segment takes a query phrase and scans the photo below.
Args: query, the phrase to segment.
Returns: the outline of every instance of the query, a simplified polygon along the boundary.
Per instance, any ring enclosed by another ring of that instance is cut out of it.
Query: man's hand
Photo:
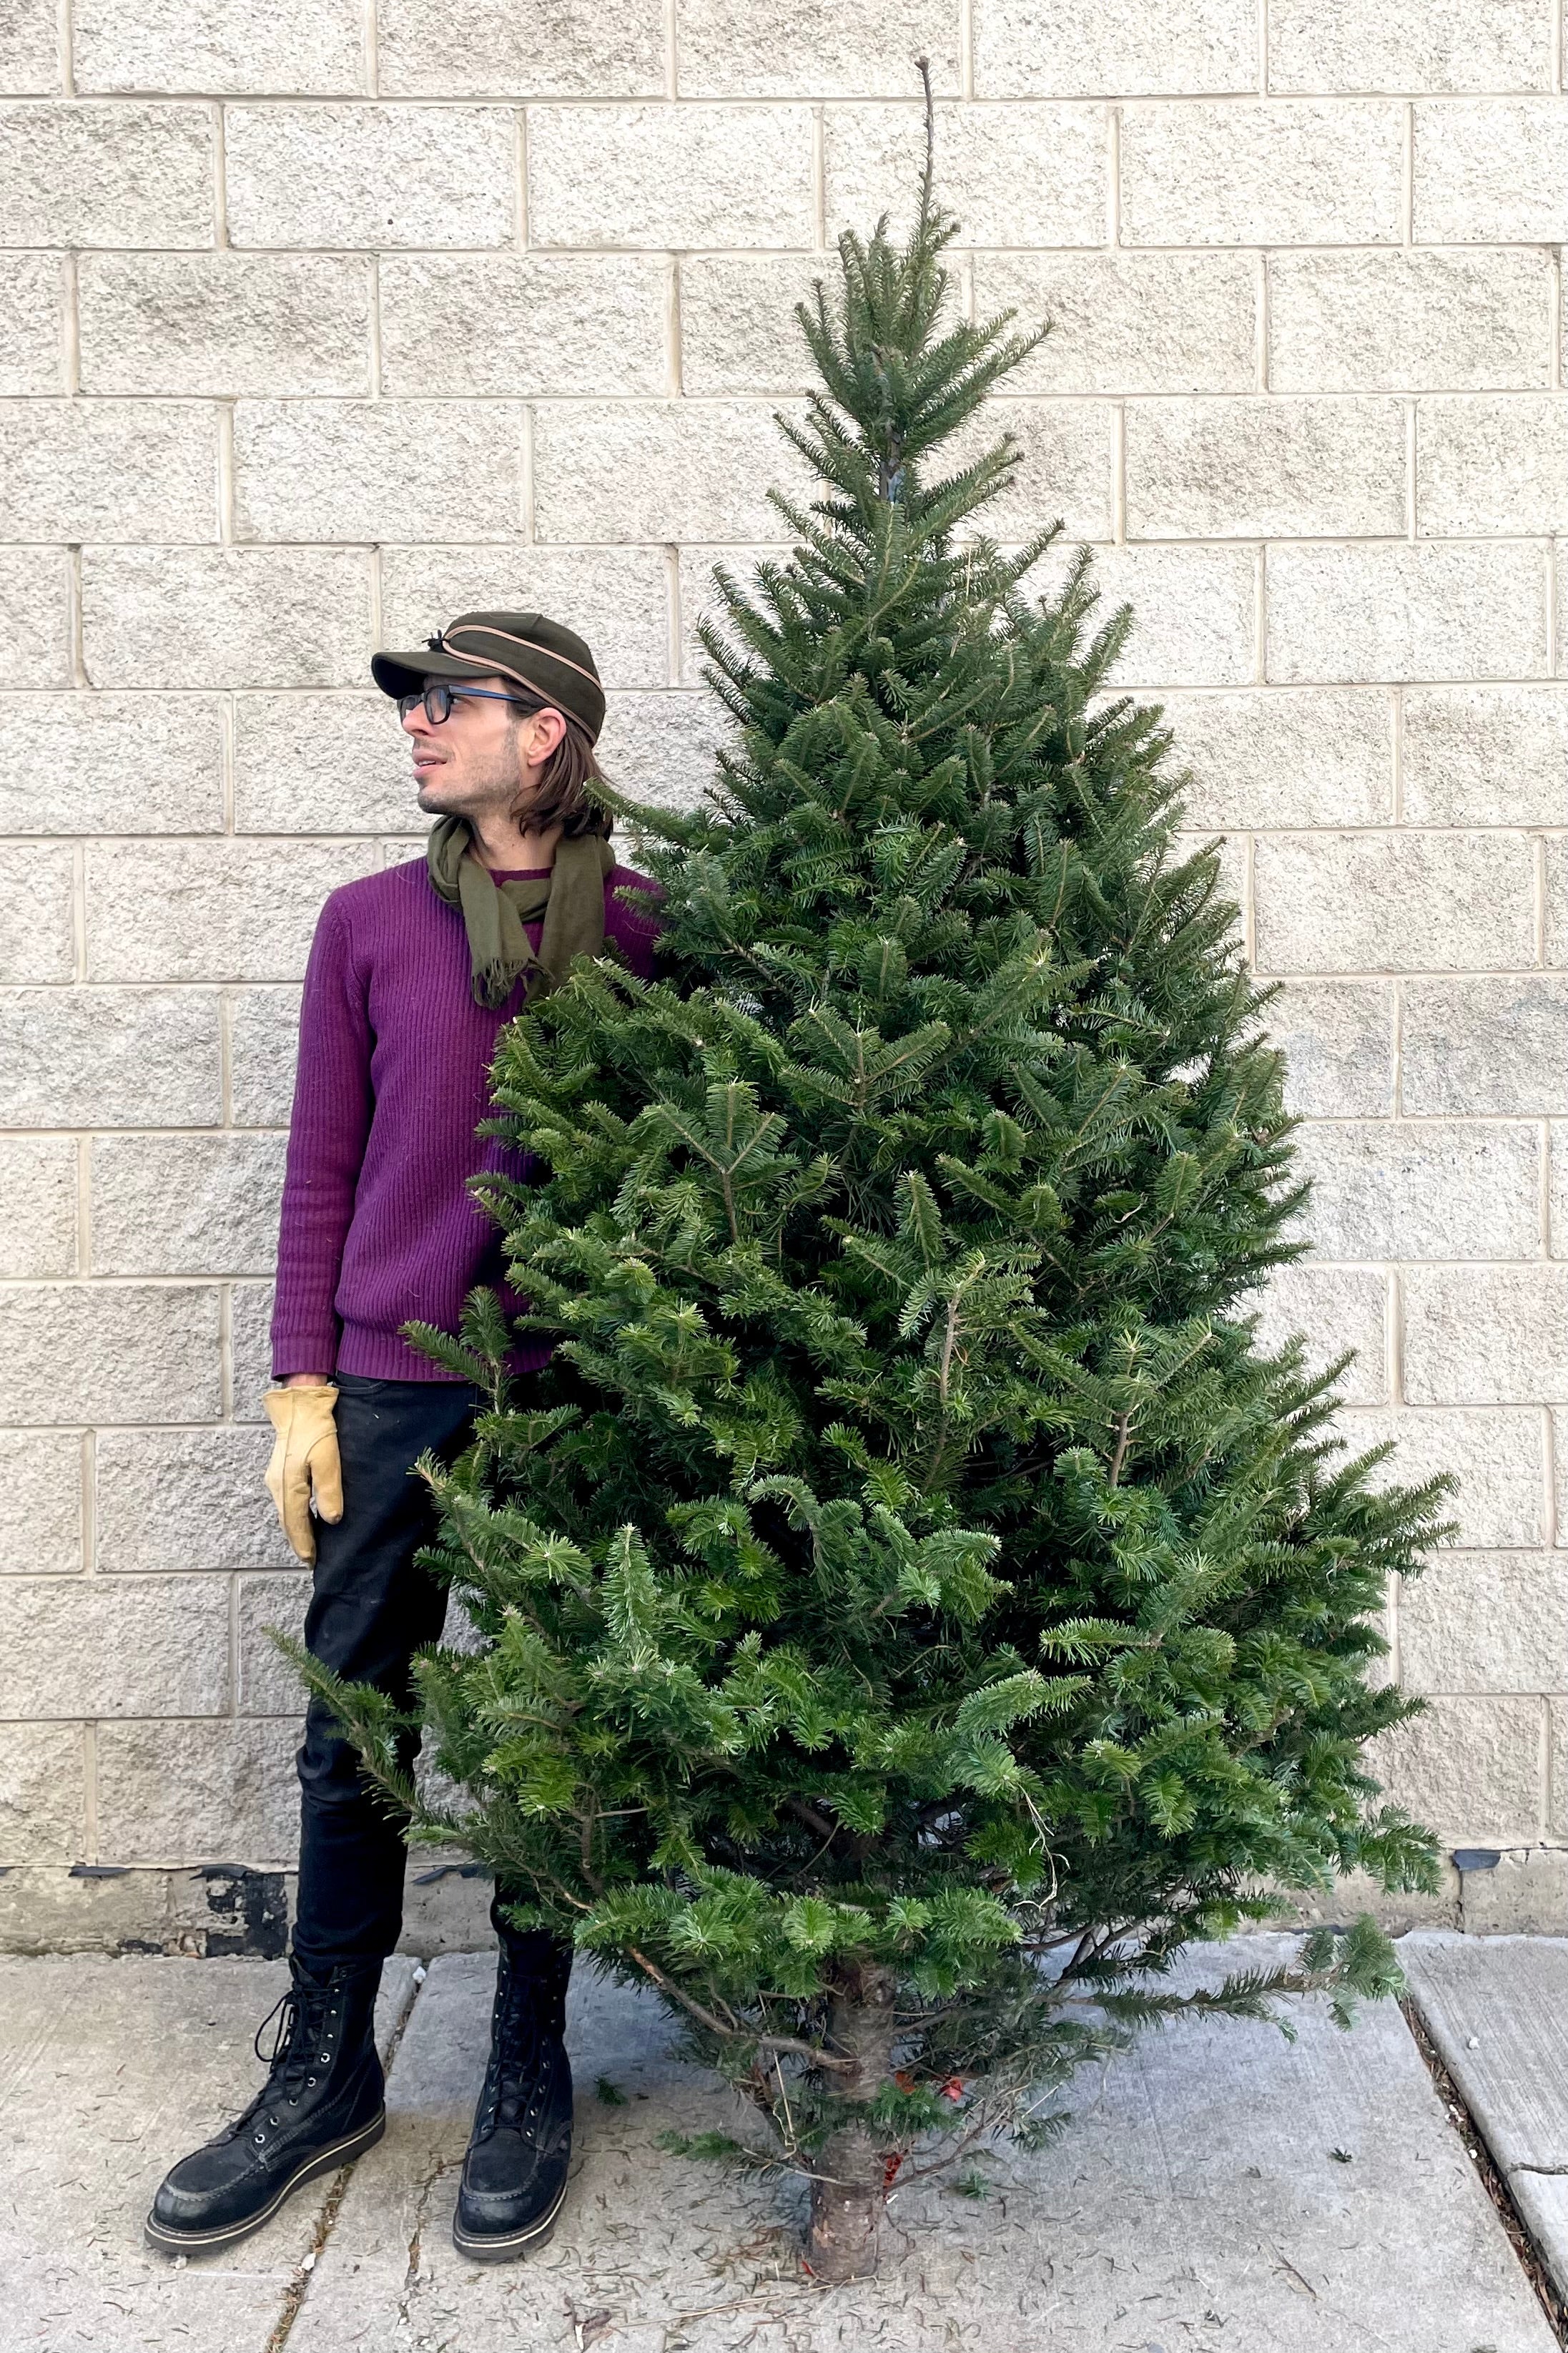
[[[317,1516],[332,1524],[342,1519],[343,1510],[340,1456],[332,1411],[339,1393],[335,1386],[296,1375],[285,1387],[266,1391],[263,1402],[277,1434],[265,1481],[289,1544],[301,1562],[313,1565],[316,1549],[311,1519],[312,1500]]]

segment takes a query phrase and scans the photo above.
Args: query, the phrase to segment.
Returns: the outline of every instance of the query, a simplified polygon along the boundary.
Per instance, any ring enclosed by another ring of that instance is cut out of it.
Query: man
[[[277,1434],[267,1482],[295,1552],[315,1565],[306,1647],[345,1679],[370,1682],[406,1704],[412,1653],[440,1637],[447,1597],[413,1556],[436,1533],[429,1490],[411,1467],[425,1450],[450,1462],[467,1443],[481,1392],[418,1355],[400,1335],[411,1318],[454,1331],[469,1288],[489,1282],[514,1313],[522,1304],[501,1280],[500,1235],[466,1184],[480,1169],[528,1174],[528,1159],[474,1130],[489,1110],[489,1071],[500,1026],[564,976],[574,955],[612,953],[647,976],[656,935],[647,880],[614,863],[606,819],[589,798],[605,702],[590,649],[576,633],[536,613],[466,612],[419,651],[375,654],[371,668],[411,740],[419,807],[437,818],[424,858],[352,882],[326,898],[308,964],[282,1210],[268,1414]],[[177,2164],[159,2188],[146,2228],[155,2245],[184,2253],[221,2251],[268,2220],[295,2189],[368,2149],[384,2131],[384,2083],[372,2027],[382,1964],[401,1933],[405,1828],[363,1778],[356,1752],[314,1698],[299,1757],[302,1830],[290,1982],[264,2090],[218,2137]],[[490,1911],[500,1942],[490,2053],[453,2222],[458,2248],[479,2260],[506,2260],[543,2244],[565,2192],[573,2091],[562,2034],[571,1946],[509,1926],[499,1892]],[[548,1343],[521,1344],[510,1363],[523,1376],[545,1363]]]

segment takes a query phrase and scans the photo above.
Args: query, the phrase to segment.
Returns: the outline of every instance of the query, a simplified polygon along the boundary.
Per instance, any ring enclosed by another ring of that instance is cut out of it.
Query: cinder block
[[[0,244],[17,247],[200,248],[211,245],[215,232],[211,113],[201,105],[25,100],[0,104]]]
[[[6,46],[5,76],[7,90],[16,94],[54,94],[61,89],[61,47],[59,19],[52,0],[11,0],[5,18]]]
[[[1257,384],[1258,292],[1255,259],[1239,252],[1140,251],[978,253],[973,262],[977,318],[983,321],[1011,306],[1018,312],[1009,332],[1028,332],[1048,317],[1051,331],[1005,383],[1015,393],[1100,394],[1240,394]]]
[[[1164,699],[1165,723],[1175,733],[1169,764],[1191,771],[1184,822],[1195,828],[1254,829],[1283,826],[1362,826],[1387,822],[1393,816],[1393,706],[1385,690],[1321,689],[1171,696]]]
[[[1411,1270],[1405,1279],[1405,1395],[1417,1404],[1568,1401],[1568,1265],[1432,1266]]]
[[[1454,1409],[1419,1410],[1405,1408],[1387,1411],[1347,1410],[1338,1418],[1337,1430],[1353,1457],[1389,1441],[1394,1451],[1372,1474],[1373,1486],[1421,1485],[1440,1475],[1453,1474],[1458,1488],[1442,1507],[1442,1517],[1455,1524],[1454,1543],[1469,1547],[1537,1547],[1547,1542],[1546,1482],[1544,1465],[1545,1417],[1536,1409]]]
[[[1102,105],[1043,102],[994,107],[937,103],[935,133],[942,202],[961,219],[963,244],[973,247],[1100,247],[1105,243],[1107,214],[1106,120]],[[865,237],[886,209],[893,235],[905,233],[913,221],[925,149],[922,107],[846,103],[826,106],[824,116],[826,229],[830,244],[847,227]],[[810,236],[789,242],[813,244]]]
[[[0,1575],[73,1574],[82,1569],[82,1437],[64,1429],[0,1431]]]
[[[1536,1839],[1542,1828],[1545,1703],[1533,1697],[1440,1697],[1431,1699],[1426,1712],[1376,1741],[1369,1760],[1390,1801],[1403,1806],[1448,1844]]]
[[[124,989],[74,987],[0,990],[0,1121],[17,1127],[216,1125],[222,1116],[218,1002],[215,992],[174,988]]]
[[[1297,1134],[1297,1174],[1312,1181],[1313,1192],[1300,1218],[1300,1229],[1321,1257],[1331,1260],[1531,1258],[1542,1251],[1539,1202],[1541,1170],[1538,1130],[1533,1124],[1478,1122],[1385,1120],[1363,1122],[1310,1122]]]
[[[1330,981],[1284,984],[1267,1014],[1269,1039],[1286,1056],[1285,1103],[1292,1114],[1309,1118],[1386,1117],[1394,1110],[1394,987],[1389,981]]]
[[[1403,1109],[1420,1117],[1446,1113],[1486,1115],[1568,1113],[1568,976],[1522,974],[1502,977],[1468,976],[1461,979],[1413,981],[1405,985],[1401,1039],[1401,1088]]]
[[[1526,969],[1534,963],[1533,857],[1528,838],[1512,833],[1389,834],[1279,835],[1256,844],[1254,874],[1258,969],[1268,973],[1360,973]]]
[[[70,1137],[0,1136],[0,1199],[5,1203],[5,1221],[0,1232],[0,1276],[46,1279],[77,1272],[77,1143]]]
[[[70,650],[70,596],[68,554],[61,548],[0,546],[0,686],[67,687],[72,682]]]
[[[1247,684],[1255,680],[1256,565],[1250,547],[1147,544],[1094,548],[1090,585],[1100,591],[1089,628],[1101,627],[1124,602],[1132,605],[1132,630],[1112,670],[1111,683],[1116,691]],[[1024,593],[1034,596],[1058,592],[1072,550],[1059,544],[1047,552],[1019,584]]]
[[[920,87],[913,62],[919,55],[929,58],[933,89],[954,95],[961,86],[959,10],[952,0],[899,0],[877,12],[843,10],[831,0],[784,0],[763,15],[738,14],[721,0],[678,0],[675,20],[679,91],[685,98],[792,99],[847,96],[907,98]]]
[[[17,253],[7,261],[8,320],[5,349],[0,353],[0,396],[47,396],[65,392],[64,358],[65,265],[61,256],[49,253]]]
[[[1461,104],[1419,100],[1414,107],[1414,234],[1416,244],[1550,244],[1560,237],[1568,202],[1568,143],[1562,137],[1561,102],[1553,97],[1481,98]]]
[[[1542,677],[1547,669],[1544,569],[1539,549],[1527,544],[1447,543],[1271,547],[1267,554],[1268,674],[1274,682],[1371,680],[1416,682],[1474,679]]]
[[[1126,411],[1125,454],[1128,536],[1134,539],[1363,536],[1400,533],[1405,524],[1405,422],[1403,404],[1387,399],[1262,397],[1144,401]]]
[[[1568,1125],[1553,1122],[1548,1129],[1548,1149],[1549,1169],[1547,1215],[1550,1235],[1550,1254],[1558,1258],[1568,1257]],[[1568,1541],[1568,1426],[1565,1430],[1560,1453],[1559,1478],[1561,1489],[1560,1508],[1564,1541]]]
[[[514,228],[514,116],[509,107],[281,105],[226,109],[226,177],[229,236],[234,246],[364,248],[500,247],[510,243]]]
[[[752,403],[645,403],[578,401],[541,406],[535,414],[533,467],[536,532],[544,540],[755,540],[781,519],[765,495],[771,485],[795,496],[808,495],[815,480],[763,405]]]
[[[761,543],[748,545],[682,543],[677,551],[681,681],[691,685],[700,682],[707,658],[696,635],[698,618],[705,618],[731,642],[734,641],[717,585],[716,573],[721,568],[754,599],[757,588],[756,568],[761,561],[787,562],[788,546]]]
[[[1461,0],[1271,0],[1268,20],[1268,86],[1277,91],[1374,90],[1414,92],[1537,89],[1551,87],[1552,27],[1549,0],[1502,0],[1502,4],[1477,9]]]
[[[1350,1405],[1380,1405],[1387,1398],[1386,1339],[1388,1278],[1381,1271],[1299,1264],[1273,1269],[1265,1289],[1240,1305],[1258,1315],[1258,1345],[1265,1353],[1276,1353],[1296,1335],[1305,1337],[1307,1367],[1318,1373],[1350,1349],[1355,1351],[1355,1361],[1338,1377],[1337,1392]]]
[[[239,402],[235,412],[234,453],[237,530],[243,538],[261,540],[294,533],[321,540],[375,540],[403,533],[458,533],[472,538],[505,540],[517,534],[521,520],[522,411],[505,403],[363,401]]]
[[[216,540],[218,526],[216,413],[185,404],[33,400],[0,406],[0,528],[11,538],[70,541]]]
[[[1121,154],[1122,240],[1129,245],[1396,245],[1400,242],[1403,174],[1403,107],[1389,100],[1290,100],[1230,104],[1196,100],[1181,107],[1131,103],[1121,111]]]
[[[1503,1852],[1495,1868],[1464,1873],[1463,1928],[1468,1936],[1562,1936],[1568,1927],[1568,1852],[1544,1845]],[[1531,2176],[1519,2184],[1522,2212]]]
[[[97,687],[268,687],[364,684],[371,642],[369,565],[360,550],[288,546],[264,549],[86,549],[82,557],[82,617],[85,663],[89,682]]]
[[[289,1719],[210,1723],[127,1722],[102,1725],[98,1736],[97,1812],[99,1852],[106,1860],[121,1863],[237,1862],[258,1868],[291,1865],[299,1850],[299,1791],[294,1762],[300,1728]]]
[[[387,256],[379,271],[383,390],[389,395],[510,397],[606,394],[659,396],[668,389],[666,353],[667,264],[651,257],[615,254],[498,256],[461,255]]]
[[[1526,534],[1568,530],[1568,422],[1560,393],[1496,396],[1437,396],[1416,403],[1416,528],[1423,537],[1465,534]]]
[[[840,279],[836,257],[817,254],[683,254],[679,261],[680,381],[686,397],[800,394],[814,385],[816,367],[794,310],[800,301],[816,316],[815,281],[823,283],[831,308]],[[955,274],[944,306],[950,317],[957,311]]]
[[[295,1561],[262,1481],[273,1440],[269,1425],[192,1430],[130,1429],[103,1431],[96,1442],[96,1565],[99,1572],[136,1575],[283,1567]]]
[[[89,1154],[91,1259],[94,1274],[130,1275],[208,1274],[260,1276],[274,1271],[285,1139],[274,1135],[139,1136],[95,1137]]]
[[[0,982],[68,982],[74,972],[72,854],[68,847],[18,845],[0,847]]]
[[[80,1859],[86,1849],[85,1767],[83,1733],[78,1725],[13,1724],[0,1728],[0,1865],[8,1871],[21,1864],[68,1864]]]
[[[1548,1700],[1549,1744],[1551,1768],[1548,1831],[1552,1837],[1568,1839],[1568,1698],[1558,1696]]]
[[[235,1421],[265,1424],[264,1392],[270,1384],[270,1324],[273,1302],[273,1284],[235,1284],[231,1290],[231,1345],[233,1364],[232,1410]]]
[[[736,744],[735,731],[715,696],[668,689],[661,692],[619,693],[609,698],[605,730],[599,745],[606,776],[625,792],[662,806],[696,807],[704,787],[716,779],[715,751],[720,743]]]
[[[195,1577],[116,1579],[12,1577],[0,1581],[0,1717],[16,1719],[216,1715],[227,1707],[229,1695],[228,1590],[223,1580]]]
[[[56,1424],[65,1418],[90,1424],[213,1419],[221,1409],[217,1291],[214,1285],[80,1284],[17,1284],[0,1293],[0,1388],[10,1420],[16,1425]]]
[[[308,1694],[293,1665],[277,1649],[267,1630],[275,1629],[300,1640],[312,1585],[309,1572],[298,1569],[293,1574],[242,1577],[237,1582],[238,1643],[238,1712],[242,1716],[303,1717]]]
[[[1403,805],[1405,822],[1420,825],[1568,824],[1568,691],[1561,688],[1456,687],[1409,689],[1403,697]]]
[[[121,9],[108,0],[77,0],[71,27],[76,84],[82,91],[326,94],[361,90],[364,83],[363,20],[354,0],[285,0],[285,5],[258,9],[241,0],[202,0],[177,9]]]
[[[665,12],[660,0],[595,0],[595,5],[563,11],[520,10],[508,0],[466,0],[459,38],[452,38],[452,22],[429,0],[380,0],[377,14],[379,88],[390,96],[581,96],[597,98],[662,94],[665,85]]]
[[[665,554],[661,549],[632,547],[456,547],[386,546],[382,554],[383,643],[417,647],[433,630],[463,610],[493,608],[538,609],[560,618],[587,638],[605,688],[662,686],[669,681],[669,592]]]
[[[1417,1578],[1402,1580],[1399,1605],[1400,1681],[1415,1692],[1529,1694],[1568,1688],[1568,1555],[1517,1551],[1447,1552],[1435,1557]]]
[[[235,990],[230,1002],[231,1090],[233,1121],[239,1127],[287,1127],[290,1117],[297,1056],[300,990],[296,987],[278,986]]]
[[[1059,520],[1071,541],[1110,539],[1112,528],[1113,427],[1110,404],[1052,399],[1019,402],[991,398],[952,438],[943,453],[943,470],[956,472],[997,443],[1005,431],[1012,434],[1019,461],[986,506],[957,526],[959,538],[983,532],[994,538],[1024,540],[1048,522]]]
[[[979,0],[974,20],[974,87],[979,97],[1184,95],[1253,90],[1258,80],[1257,21],[1246,0],[1194,0],[1154,23],[1137,8],[1080,9],[1070,0]]]
[[[221,709],[216,698],[184,693],[174,699],[128,694],[0,694],[0,829],[28,834],[216,832],[223,827]]]
[[[407,736],[400,729],[395,708],[384,695],[373,693],[297,693],[240,696],[235,705],[235,822],[239,833],[332,834],[370,833],[429,824],[416,808]]]
[[[277,981],[301,978],[320,908],[331,889],[374,869],[377,861],[370,843],[281,842],[237,838],[213,842],[172,843],[154,849],[130,843],[110,849],[89,845],[87,854],[87,931],[89,976],[98,980]]]
[[[1552,290],[1550,258],[1543,252],[1506,248],[1484,251],[1284,252],[1268,256],[1268,382],[1276,392],[1431,392],[1544,387],[1550,383]]]
[[[527,113],[527,198],[531,245],[547,248],[605,245],[625,248],[810,247],[815,243],[811,110],[800,104],[765,107],[658,103],[625,105],[535,105]]]
[[[370,392],[370,282],[368,264],[361,259],[322,254],[276,256],[224,250],[199,254],[86,254],[80,259],[78,290],[81,387],[88,394],[222,396],[363,394]]]

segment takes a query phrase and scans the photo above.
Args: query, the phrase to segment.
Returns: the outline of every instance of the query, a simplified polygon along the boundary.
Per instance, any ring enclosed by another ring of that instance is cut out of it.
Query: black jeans
[[[414,1552],[435,1538],[437,1516],[429,1489],[411,1467],[426,1449],[448,1463],[466,1447],[483,1393],[466,1382],[384,1380],[337,1373],[336,1423],[342,1472],[343,1514],[336,1525],[316,1521],[317,1560],[304,1636],[307,1650],[347,1680],[371,1683],[405,1705],[412,1696],[411,1655],[440,1637],[447,1607],[447,1592],[414,1560]],[[406,1823],[363,1776],[358,1754],[320,1700],[311,1697],[298,1765],[301,1791],[301,1836],[294,1951],[313,1965],[390,1955],[401,1933]],[[405,1762],[411,1767],[419,1744],[416,1734],[406,1739]]]

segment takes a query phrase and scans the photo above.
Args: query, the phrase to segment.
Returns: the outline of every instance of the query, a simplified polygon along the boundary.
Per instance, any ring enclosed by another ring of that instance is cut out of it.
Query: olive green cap
[[[460,614],[417,650],[375,652],[370,664],[376,684],[389,696],[418,692],[427,679],[456,680],[500,674],[579,723],[592,743],[597,739],[605,715],[605,696],[592,653],[584,640],[571,629],[536,612],[476,611]]]

